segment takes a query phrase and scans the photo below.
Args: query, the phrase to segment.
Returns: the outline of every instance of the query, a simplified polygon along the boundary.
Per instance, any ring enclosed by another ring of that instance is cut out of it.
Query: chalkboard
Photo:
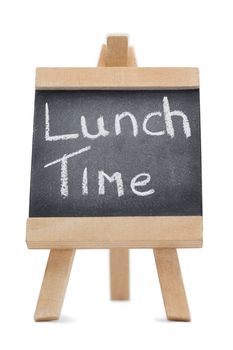
[[[36,91],[35,103],[32,160],[29,217],[125,216],[198,216],[202,214],[200,121],[199,100],[199,89],[191,90],[155,90],[111,91],[95,90],[73,91]]]

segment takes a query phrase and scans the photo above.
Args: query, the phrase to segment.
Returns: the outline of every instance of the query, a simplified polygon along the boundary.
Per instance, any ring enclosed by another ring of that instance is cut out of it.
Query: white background
[[[1,1],[0,17],[0,90],[0,151],[1,183],[0,196],[1,200],[0,305],[0,349],[7,349],[119,349],[204,349],[208,348],[229,349],[233,348],[232,327],[233,290],[232,237],[233,198],[232,143],[233,118],[232,95],[233,64],[232,45],[233,23],[231,1],[166,1],[129,1],[125,0],[71,1],[6,1]],[[25,242],[25,225],[28,214],[28,206],[35,70],[35,66],[96,66],[101,45],[105,42],[107,33],[128,33],[140,66],[199,66],[201,74],[201,95],[204,225],[204,249],[179,251],[180,261],[192,316],[192,323],[166,322],[152,250],[131,250],[131,300],[127,302],[110,302],[109,297],[109,263],[107,250],[85,250],[77,252],[60,321],[47,323],[35,323],[32,318],[48,255],[47,251],[27,250]]]

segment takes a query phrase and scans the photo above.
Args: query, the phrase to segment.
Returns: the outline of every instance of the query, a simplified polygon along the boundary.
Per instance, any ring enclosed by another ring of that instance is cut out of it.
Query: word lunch
[[[179,117],[182,119],[183,131],[186,138],[189,138],[191,135],[191,130],[189,121],[187,115],[180,110],[171,111],[169,101],[166,95],[163,99],[163,114],[159,111],[151,112],[145,116],[141,126],[144,133],[148,135],[155,136],[161,136],[166,134],[173,138],[175,135],[173,120],[174,117]],[[104,117],[100,116],[97,120],[97,126],[98,132],[95,134],[89,132],[87,125],[87,121],[85,116],[81,116],[80,120],[81,130],[83,138],[92,139],[96,139],[100,137],[105,137],[110,135],[110,131],[105,129]],[[45,141],[57,141],[75,139],[79,138],[79,133],[67,134],[55,135],[51,135],[50,124],[50,116],[49,105],[47,101],[45,104]],[[132,125],[132,133],[135,138],[139,132],[139,126],[136,118],[131,112],[125,111],[119,114],[116,114],[115,119],[114,132],[116,136],[121,134],[122,128],[121,123],[123,119],[129,119]],[[152,130],[151,126],[153,119],[162,118],[163,116],[165,124],[165,129],[161,130]]]

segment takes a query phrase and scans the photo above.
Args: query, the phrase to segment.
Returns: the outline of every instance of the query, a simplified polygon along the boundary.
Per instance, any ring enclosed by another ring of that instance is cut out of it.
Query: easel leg
[[[128,300],[129,298],[129,250],[126,248],[113,248],[115,249],[110,249],[110,270],[111,292],[111,299],[114,300]]]
[[[182,321],[190,321],[190,314],[187,301],[184,287],[177,253],[176,249],[153,249],[160,283],[163,298],[167,316],[167,320]]]
[[[75,255],[75,250],[73,249],[62,250],[51,250],[49,256],[44,276],[36,309],[34,317],[35,321],[44,321],[55,320],[59,319],[62,306],[69,278],[70,272],[72,267],[73,259]]]

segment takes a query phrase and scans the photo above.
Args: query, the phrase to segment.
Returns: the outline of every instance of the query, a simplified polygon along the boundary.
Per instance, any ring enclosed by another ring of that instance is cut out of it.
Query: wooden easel
[[[59,319],[62,306],[76,249],[62,249],[62,244],[51,248],[39,297],[35,313],[35,321],[46,321]],[[190,315],[177,254],[175,241],[171,244],[159,246],[159,248],[153,249],[167,317],[169,320],[186,321],[190,321]],[[123,245],[119,248],[110,248],[111,300],[125,300],[129,299],[129,249]],[[136,60],[133,49],[134,48],[128,47],[128,40],[127,36],[109,36],[107,39],[107,45],[103,45],[100,56],[98,66],[115,67],[136,66]],[[185,223],[182,228],[188,227],[188,219]],[[197,246],[200,246],[199,236],[197,242]],[[28,226],[37,224],[28,222]],[[199,228],[200,221],[195,221]],[[103,248],[101,247],[96,246],[96,248]],[[195,241],[192,246],[195,246]],[[75,248],[80,248],[80,245]]]

